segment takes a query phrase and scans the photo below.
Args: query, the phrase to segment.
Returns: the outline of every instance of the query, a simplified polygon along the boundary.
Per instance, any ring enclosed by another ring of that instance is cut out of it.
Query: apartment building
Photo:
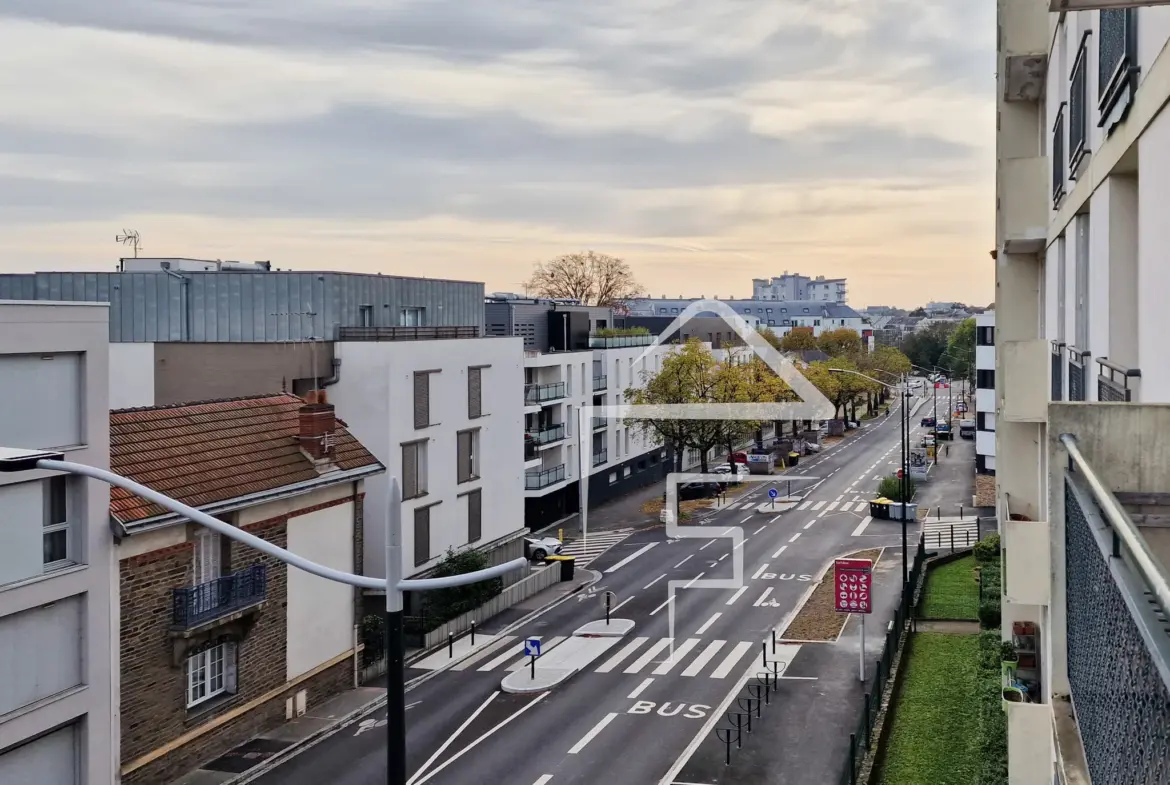
[[[111,538],[108,530],[109,488],[100,482],[41,471],[0,474],[0,508],[4,514],[3,546],[0,550],[0,739],[0,783],[52,783],[56,785],[113,785],[118,757],[118,662],[114,634],[118,624]],[[105,469],[109,464],[107,349],[109,307],[103,304],[0,302],[0,446],[61,451],[67,460]]]
[[[110,493],[109,515],[117,544],[120,619],[121,781],[125,785],[172,782],[187,771],[212,762],[262,730],[301,715],[354,684],[355,642],[361,604],[360,590],[314,576],[210,530],[119,488]],[[316,563],[347,572],[362,572],[365,482],[386,470],[341,424],[325,396],[314,391],[307,401],[285,393],[156,407],[116,410],[109,414],[112,470]]]
[[[845,278],[827,278],[823,276],[810,277],[786,272],[781,276],[768,279],[752,279],[753,288],[752,299],[759,300],[799,301],[804,300],[833,303],[843,305],[847,302],[847,284]]]
[[[1022,654],[1003,695],[1008,716],[1009,780],[1013,785],[1085,782],[1133,785],[1167,781],[1170,740],[1170,651],[1164,631],[1170,606],[1170,539],[1162,522],[1170,505],[1170,456],[1162,436],[1170,426],[1170,371],[1163,348],[1167,310],[1159,298],[1170,273],[1165,261],[1170,225],[1163,217],[1170,164],[1170,117],[1162,110],[1170,97],[1170,8],[1091,0],[998,0],[998,27],[995,384],[996,492],[1004,556],[1003,631]]]
[[[844,328],[855,330],[867,340],[872,336],[872,328],[862,316],[848,306],[831,302],[808,300],[797,300],[782,302],[761,299],[739,300],[720,300],[746,319],[757,319],[759,328],[767,327],[779,335],[784,335],[794,327],[810,327],[816,335],[829,330]],[[631,317],[677,317],[691,304],[703,298],[658,299],[650,298],[637,298],[626,303]],[[717,316],[713,312],[701,316]]]
[[[988,311],[975,316],[976,325],[975,372],[976,474],[994,475],[996,470],[995,435],[995,311]]]

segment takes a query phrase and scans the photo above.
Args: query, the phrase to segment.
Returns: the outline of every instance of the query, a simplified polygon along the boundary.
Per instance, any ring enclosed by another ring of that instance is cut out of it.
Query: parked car
[[[709,498],[724,492],[727,487],[727,483],[721,482],[689,482],[678,485],[678,500],[683,501]],[[665,490],[663,496],[664,504],[668,500]]]
[[[742,463],[735,463],[737,478],[750,475],[750,471],[746,465]],[[712,473],[719,474],[726,474],[730,475],[732,472],[732,467],[728,464],[722,464],[712,469]]]
[[[527,556],[531,561],[542,561],[551,555],[560,555],[564,546],[556,537],[529,537],[525,539],[525,545]]]

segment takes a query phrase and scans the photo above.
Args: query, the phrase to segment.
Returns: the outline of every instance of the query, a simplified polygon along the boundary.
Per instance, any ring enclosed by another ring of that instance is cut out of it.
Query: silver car
[[[533,561],[541,561],[551,555],[560,555],[564,546],[556,537],[529,537],[525,539],[526,550],[529,559]]]

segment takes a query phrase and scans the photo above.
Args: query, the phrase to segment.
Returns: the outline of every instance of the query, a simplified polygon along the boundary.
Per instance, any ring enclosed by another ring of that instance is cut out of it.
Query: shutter
[[[482,535],[481,506],[481,491],[477,490],[467,495],[468,507],[468,543],[473,543],[479,540]]]
[[[414,376],[414,427],[418,429],[427,428],[430,424],[429,395],[429,372],[416,372]]]
[[[462,431],[457,434],[457,483],[463,483],[471,480],[471,458],[472,434],[468,431]]]
[[[414,516],[414,562],[416,567],[424,564],[430,559],[430,507],[415,509]]]
[[[402,492],[404,500],[418,496],[418,447],[417,443],[402,445]]]
[[[478,368],[470,368],[468,371],[468,415],[469,419],[479,418],[482,413],[481,384],[481,377],[482,369]]]
[[[237,642],[225,642],[223,648],[224,690],[229,694],[235,694],[237,690]]]

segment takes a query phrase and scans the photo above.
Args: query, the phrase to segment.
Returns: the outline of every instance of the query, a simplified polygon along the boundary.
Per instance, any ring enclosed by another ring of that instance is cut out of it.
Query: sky
[[[572,0],[2,0],[0,9],[0,271],[108,270],[133,252],[114,243],[122,230],[139,231],[143,255],[271,261],[282,269],[344,270],[485,281],[488,291],[521,291],[535,262],[586,248],[624,258],[650,296],[748,297],[752,279],[790,272],[850,278],[850,304],[911,306],[935,299],[985,304],[993,300],[995,5],[967,0]]]

